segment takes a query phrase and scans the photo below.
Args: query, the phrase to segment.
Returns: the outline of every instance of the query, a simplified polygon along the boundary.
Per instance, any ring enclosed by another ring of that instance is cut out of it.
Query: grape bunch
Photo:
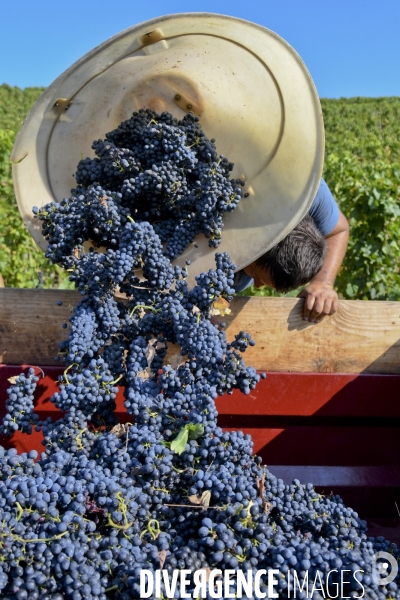
[[[199,119],[190,113],[179,121],[166,112],[159,115],[150,110],[141,110],[106,136],[106,140],[96,140],[92,147],[97,157],[81,159],[76,172],[77,188],[70,199],[62,201],[60,207],[51,205],[39,211],[49,242],[48,256],[58,262],[63,254],[86,235],[107,248],[115,248],[115,230],[130,215],[136,223],[150,222],[164,246],[164,255],[171,259],[178,257],[198,234],[202,233],[208,238],[210,247],[217,247],[221,241],[224,214],[235,209],[242,195],[241,188],[243,181],[228,179],[233,166],[224,156],[218,156],[214,142],[206,137],[199,124]],[[75,231],[66,231],[66,223],[77,218],[81,214],[81,224],[71,228]]]
[[[398,580],[379,587],[373,577],[373,554],[382,549],[399,558],[399,550],[383,538],[367,538],[365,522],[337,496],[322,497],[311,485],[295,480],[289,486],[269,472],[253,454],[252,438],[240,431],[225,432],[217,425],[216,397],[237,389],[249,395],[261,377],[243,362],[243,353],[256,342],[242,330],[228,343],[224,327],[213,324],[210,314],[217,301],[231,301],[235,267],[226,253],[215,253],[215,268],[197,276],[194,288],[187,286],[187,271],[170,263],[201,232],[216,246],[220,240],[223,213],[234,209],[240,198],[239,184],[228,177],[232,164],[216,154],[214,140],[208,140],[192,114],[177,122],[170,114],[141,111],[93,145],[97,156],[80,161],[71,197],[35,210],[48,241],[47,258],[67,269],[82,298],[72,313],[69,337],[59,345],[66,368],[51,402],[64,412],[58,420],[37,421],[32,397],[38,378],[33,370],[19,377],[9,390],[2,433],[30,432],[32,427],[43,434],[43,452],[18,453],[0,447],[0,589],[3,600],[128,600],[140,598],[140,571],[187,569],[193,578],[198,569],[244,570],[277,569],[279,598],[288,598],[288,574],[296,572],[305,589],[297,597],[323,598],[322,586],[334,595],[338,574],[331,570],[348,569],[343,593],[348,597],[360,597],[363,583],[368,599],[400,599]],[[123,387],[129,423],[118,423],[115,414],[115,400],[119,385]],[[123,302],[114,295],[118,288],[127,296]],[[316,577],[321,586],[312,589]],[[178,584],[175,598],[182,597]],[[163,598],[168,594],[162,582]]]
[[[34,368],[29,368],[27,377],[23,372],[18,376],[12,386],[7,390],[6,413],[3,423],[0,427],[0,434],[6,435],[10,435],[18,430],[24,433],[31,433],[32,429],[32,424],[38,423],[38,418],[34,411],[34,394],[39,377],[36,376]]]

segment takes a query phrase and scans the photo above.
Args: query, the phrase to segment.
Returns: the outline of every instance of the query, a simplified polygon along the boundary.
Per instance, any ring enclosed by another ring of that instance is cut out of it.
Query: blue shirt
[[[331,233],[338,223],[339,217],[339,209],[335,200],[328,186],[322,178],[318,190],[309,210],[309,214],[313,219],[318,229],[324,237]],[[235,273],[234,280],[234,288],[236,292],[240,292],[253,284],[253,279],[242,270]]]

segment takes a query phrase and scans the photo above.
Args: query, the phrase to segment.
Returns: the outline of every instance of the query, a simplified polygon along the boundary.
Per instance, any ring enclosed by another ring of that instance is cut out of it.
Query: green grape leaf
[[[201,424],[197,424],[189,423],[183,427],[175,439],[170,443],[170,447],[172,451],[180,455],[184,452],[188,439],[197,439],[203,435],[204,435],[204,426]]]
[[[188,426],[184,426],[181,430],[178,435],[171,443],[170,447],[172,451],[180,455],[184,452],[188,439],[189,435],[189,431],[187,427]]]
[[[201,424],[196,424],[190,423],[192,424],[187,425],[189,432],[189,439],[197,439],[203,435],[204,435],[204,426]]]

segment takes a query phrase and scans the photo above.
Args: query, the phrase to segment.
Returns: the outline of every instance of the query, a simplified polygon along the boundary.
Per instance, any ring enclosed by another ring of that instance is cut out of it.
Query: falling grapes
[[[279,598],[288,598],[288,571],[296,571],[301,582],[307,571],[312,582],[318,573],[323,586],[331,570],[349,569],[343,592],[348,598],[361,596],[361,587],[354,575],[360,569],[368,598],[400,598],[396,582],[377,587],[372,578],[373,554],[382,549],[398,556],[398,549],[382,538],[367,538],[365,522],[337,496],[323,497],[296,479],[290,486],[275,478],[253,454],[252,438],[239,431],[224,432],[217,425],[216,397],[237,390],[249,395],[261,377],[243,362],[242,353],[256,342],[243,330],[228,344],[224,326],[213,325],[210,314],[217,301],[231,301],[235,266],[226,253],[215,253],[215,268],[197,276],[194,288],[187,285],[187,267],[181,269],[171,263],[199,234],[207,237],[211,247],[218,247],[223,229],[223,215],[238,206],[241,183],[230,179],[231,162],[217,154],[215,144],[205,136],[196,117],[189,113],[179,122],[170,115],[141,110],[93,145],[96,157],[81,160],[76,171],[76,187],[69,198],[34,209],[48,243],[47,258],[67,269],[82,298],[72,313],[69,338],[59,345],[66,369],[52,401],[64,413],[60,419],[39,422],[34,412],[33,395],[38,379],[34,370],[18,377],[9,390],[2,433],[42,431],[44,451],[39,459],[36,451],[20,454],[0,447],[0,589],[3,600],[127,600],[140,598],[139,577],[141,569],[188,569],[191,573],[206,568],[241,570],[278,569]],[[122,385],[130,424],[118,424],[115,414],[117,387]],[[116,298],[118,289],[126,295],[124,302]],[[334,590],[338,572],[329,577]],[[317,589],[311,596],[316,599],[323,597]],[[180,350],[170,355],[175,344]]]
[[[0,434],[6,435],[10,435],[18,430],[30,434],[32,431],[32,427],[38,420],[37,416],[34,412],[34,394],[39,377],[36,376],[34,368],[29,368],[27,377],[22,373],[16,378],[11,387],[7,390],[6,413],[2,426],[0,426]]]

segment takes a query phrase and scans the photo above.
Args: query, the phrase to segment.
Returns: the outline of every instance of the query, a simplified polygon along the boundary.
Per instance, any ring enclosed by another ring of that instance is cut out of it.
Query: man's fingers
[[[327,290],[318,290],[316,291],[305,288],[299,293],[297,297],[305,299],[303,311],[303,316],[304,320],[312,322],[319,323],[325,316],[332,315],[338,310],[338,298],[336,293],[333,289]]]
[[[317,297],[314,302],[312,312],[311,310],[310,317],[310,321],[314,322],[323,312],[324,306],[325,303],[323,298],[319,298]]]
[[[333,298],[330,297],[325,300],[323,309],[322,313],[324,317],[325,316],[332,314]]]
[[[299,293],[297,297],[301,297],[305,299],[303,310],[303,319],[307,321],[310,320],[310,315],[314,305],[315,298],[311,295],[304,289]]]
[[[333,315],[338,309],[338,298],[337,296],[333,299],[331,307],[329,314],[329,315]]]
[[[324,304],[323,303],[323,308],[320,314],[315,318],[314,322],[316,323],[320,323],[324,318],[324,317],[329,315],[334,314],[335,310],[333,310],[333,302],[332,298],[326,298]]]

